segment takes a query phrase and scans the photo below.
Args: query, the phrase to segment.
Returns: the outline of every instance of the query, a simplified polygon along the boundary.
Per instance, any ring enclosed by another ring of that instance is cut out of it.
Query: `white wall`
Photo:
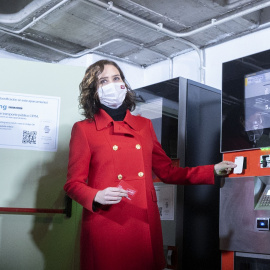
[[[221,90],[222,82],[222,63],[245,56],[270,49],[270,29],[264,29],[246,36],[205,49],[205,78],[204,83],[207,85]],[[173,77],[182,77],[196,81],[201,83],[200,60],[197,52],[193,51],[188,53],[178,56],[173,59]],[[147,85],[166,80],[170,78],[169,69],[169,61],[164,61],[162,62],[151,66],[145,69],[144,76],[144,85]]]
[[[170,63],[168,60],[160,63],[155,64],[145,69],[144,76],[144,85],[148,85],[166,80],[177,77],[182,77],[196,81],[200,81],[200,60],[197,52],[193,51],[192,52],[184,54],[180,56],[174,58],[172,62],[172,68],[170,71]]]
[[[249,35],[227,42],[205,50],[206,58],[206,72],[205,70],[206,77],[205,84],[206,84],[215,88],[221,89],[222,85],[222,63],[226,62],[242,57],[253,54],[270,49],[270,29],[265,29]]]

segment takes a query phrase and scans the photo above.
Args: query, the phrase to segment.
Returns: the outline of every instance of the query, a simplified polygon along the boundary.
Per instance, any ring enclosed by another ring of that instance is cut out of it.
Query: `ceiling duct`
[[[199,53],[201,71],[203,72],[204,61],[201,49],[238,37],[261,28],[261,21],[266,25],[269,20],[266,11],[270,5],[270,1],[250,1],[218,0],[214,1],[204,0],[197,1],[171,0],[164,2],[157,2],[150,0],[117,0],[108,3],[100,0],[12,0],[0,2],[0,49],[48,62],[56,62],[68,57],[78,57],[90,53],[95,53],[132,64],[145,67],[169,59],[171,64],[171,58],[194,49]]]

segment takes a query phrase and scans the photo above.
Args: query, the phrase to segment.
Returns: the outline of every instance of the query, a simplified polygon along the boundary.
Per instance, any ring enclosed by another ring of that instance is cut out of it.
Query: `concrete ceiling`
[[[94,53],[136,65],[145,67],[190,51],[203,49],[259,30],[270,26],[270,1],[227,0],[117,0],[110,2],[102,0],[0,0],[0,49],[13,53],[48,62],[57,62],[67,58],[76,58],[86,54]]]

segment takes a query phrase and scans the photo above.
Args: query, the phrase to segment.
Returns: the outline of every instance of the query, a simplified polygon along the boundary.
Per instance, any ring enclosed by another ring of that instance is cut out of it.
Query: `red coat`
[[[157,139],[150,120],[139,116],[132,116],[128,110],[124,121],[115,121],[102,109],[95,117],[95,121],[84,120],[75,124],[72,130],[67,181],[64,188],[68,195],[83,206],[83,211],[81,237],[81,270],[159,270],[164,268],[164,262],[161,223],[157,203],[156,195],[152,179],[152,170],[164,183],[177,184],[214,184],[213,164],[194,168],[182,168],[172,167],[170,158],[167,157]],[[137,191],[131,201],[124,197],[119,204],[104,207],[95,213],[92,208],[93,200],[97,192],[108,187],[118,186],[121,178]]]

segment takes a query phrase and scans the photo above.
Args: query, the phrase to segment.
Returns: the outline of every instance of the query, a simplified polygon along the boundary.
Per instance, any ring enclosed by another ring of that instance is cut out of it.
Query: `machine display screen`
[[[270,128],[270,70],[266,70],[251,74],[245,76],[245,131],[246,131],[250,141],[254,141],[252,142],[257,145],[262,138],[266,130]],[[269,130],[267,134],[269,138]]]
[[[270,50],[238,59],[229,62],[223,63],[222,100],[222,115],[221,148],[221,152],[228,152],[270,147]]]

